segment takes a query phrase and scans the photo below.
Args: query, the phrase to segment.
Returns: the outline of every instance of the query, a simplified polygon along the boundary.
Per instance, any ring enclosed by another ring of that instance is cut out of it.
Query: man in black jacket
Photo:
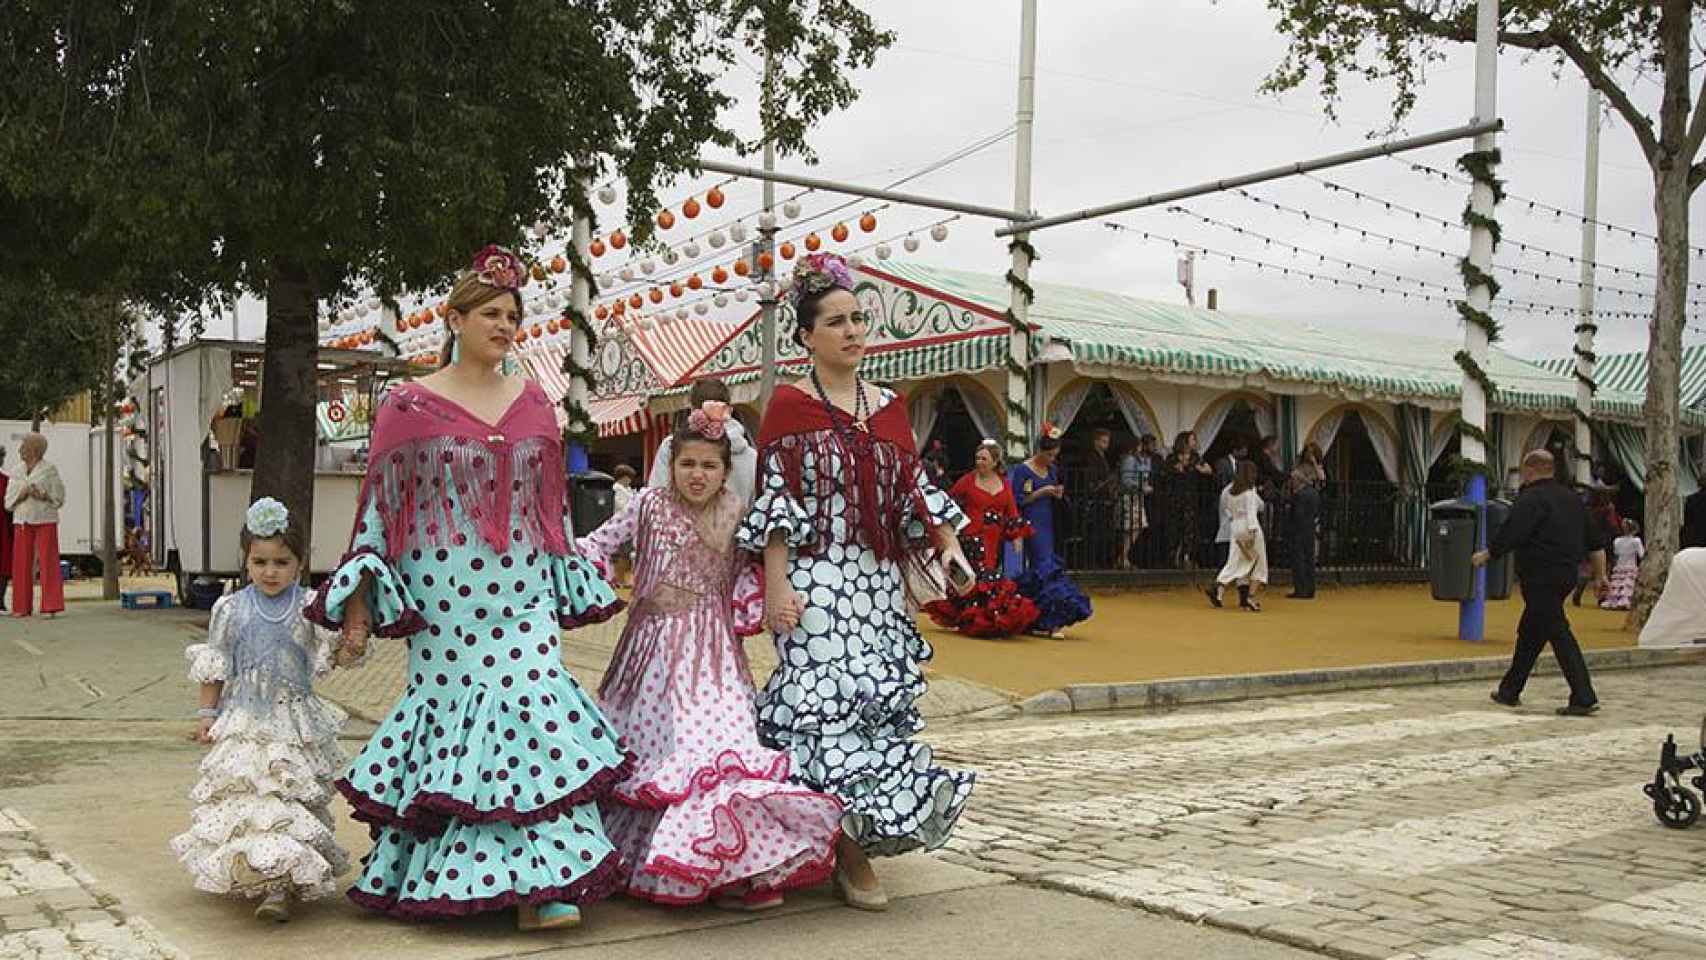
[[[1565,615],[1564,604],[1575,586],[1582,558],[1592,558],[1596,587],[1605,583],[1605,543],[1575,491],[1554,479],[1555,461],[1550,453],[1537,449],[1523,458],[1523,490],[1489,549],[1474,554],[1474,565],[1482,566],[1491,558],[1515,552],[1517,574],[1524,601],[1512,663],[1491,699],[1506,706],[1517,706],[1523,689],[1542,649],[1549,641],[1570,688],[1570,702],[1556,712],[1568,716],[1587,716],[1599,708],[1583,656]]]
[[[1684,500],[1684,519],[1681,531],[1679,549],[1699,547],[1706,547],[1706,487],[1691,494]]]

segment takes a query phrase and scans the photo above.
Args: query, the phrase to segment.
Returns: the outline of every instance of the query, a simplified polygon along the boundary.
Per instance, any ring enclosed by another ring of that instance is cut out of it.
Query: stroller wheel
[[[1699,820],[1702,811],[1700,799],[1684,786],[1663,783],[1661,778],[1643,789],[1653,800],[1655,817],[1665,826],[1675,829],[1684,829],[1691,826]]]

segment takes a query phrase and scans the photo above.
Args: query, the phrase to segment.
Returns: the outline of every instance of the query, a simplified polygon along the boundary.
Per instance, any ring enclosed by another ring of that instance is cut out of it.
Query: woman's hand
[[[213,742],[209,731],[216,721],[216,718],[202,717],[197,720],[194,728],[188,737],[191,741],[204,744]]]
[[[371,617],[366,600],[369,577],[364,575],[361,582],[345,603],[344,618],[340,640],[335,657],[339,666],[347,666],[366,654],[368,638],[371,632]]]

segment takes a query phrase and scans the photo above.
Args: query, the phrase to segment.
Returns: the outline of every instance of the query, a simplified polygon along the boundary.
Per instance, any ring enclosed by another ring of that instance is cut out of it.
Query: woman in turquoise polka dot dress
[[[561,443],[551,403],[536,383],[500,374],[521,314],[521,264],[505,251],[488,247],[450,293],[447,317],[457,359],[421,381],[392,388],[380,405],[350,552],[308,613],[317,623],[344,631],[339,656],[347,661],[365,655],[367,634],[405,639],[410,651],[406,691],[337,785],[375,837],[351,899],[383,913],[412,918],[463,915],[515,906],[523,930],[578,924],[578,905],[603,896],[615,885],[619,861],[599,819],[597,801],[626,776],[633,759],[594,703],[562,666],[560,629],[611,617],[621,604],[591,566],[573,553],[566,515]]]

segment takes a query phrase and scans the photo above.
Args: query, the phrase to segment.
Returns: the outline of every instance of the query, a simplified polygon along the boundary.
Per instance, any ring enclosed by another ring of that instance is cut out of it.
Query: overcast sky
[[[1039,16],[1033,207],[1046,214],[1113,201],[1356,147],[1388,119],[1390,92],[1348,80],[1338,126],[1324,119],[1318,92],[1305,88],[1278,100],[1256,89],[1284,51],[1271,14],[1259,0],[1133,3],[1128,0],[1044,0]],[[899,38],[871,70],[857,76],[862,99],[811,135],[823,163],[813,170],[785,161],[782,169],[880,186],[1011,125],[1015,117],[1019,0],[863,0],[862,5]],[[1586,86],[1573,72],[1554,79],[1551,63],[1510,54],[1500,62],[1499,113],[1506,121],[1503,174],[1511,193],[1574,211],[1582,210]],[[1217,287],[1222,308],[1334,324],[1461,336],[1452,308],[1288,278],[1215,259],[1197,265],[1198,292]],[[1035,278],[1181,302],[1173,248],[1085,223],[1039,233]],[[1459,286],[1454,262],[1374,243],[1226,194],[1188,202],[1193,212],[1320,253],[1434,283]],[[1292,180],[1252,189],[1260,197],[1386,234],[1453,251],[1465,249],[1468,235],[1330,192],[1314,181]],[[1600,219],[1651,232],[1651,177],[1622,119],[1606,116],[1601,157]],[[1418,175],[1394,160],[1378,159],[1323,174],[1324,178],[1454,221],[1468,188]],[[1011,138],[903,187],[909,191],[1008,208],[1013,200],[1013,146]],[[1575,254],[1581,243],[1579,222],[1535,212],[1513,198],[1498,212],[1508,241],[1495,262],[1574,279],[1575,264],[1516,251],[1515,241]],[[1347,277],[1346,268],[1303,262],[1277,248],[1158,208],[1119,216],[1120,222],[1216,250]],[[1472,112],[1473,64],[1465,46],[1430,77],[1406,132],[1418,133],[1465,123]],[[988,220],[954,222],[947,243],[925,242],[915,259],[943,266],[1000,274],[1008,259]],[[1559,356],[1570,350],[1574,317],[1505,313],[1506,350],[1529,357]],[[1600,262],[1650,272],[1656,267],[1652,243],[1599,234]],[[1509,297],[1574,307],[1577,288],[1496,273]],[[1644,321],[1603,320],[1602,352],[1644,347]],[[744,66],[726,80],[744,99],[732,120],[748,131],[755,126],[756,75]],[[878,238],[932,223],[944,214],[892,208],[879,214]],[[1468,144],[1452,144],[1409,154],[1417,161],[1448,170]],[[744,181],[727,187],[729,214],[755,208],[760,186]],[[1651,299],[1601,294],[1605,309],[1646,310]],[[246,303],[240,330],[245,337],[261,334],[261,305]],[[1653,281],[1601,272],[1599,283],[1646,290]],[[677,184],[661,195],[679,199],[721,177]],[[1657,84],[1641,80],[1634,89],[1643,106],[1657,103]],[[806,216],[837,201],[819,194],[804,200]],[[606,229],[620,221],[621,208],[603,208]],[[1696,217],[1694,244],[1706,245]],[[1385,278],[1385,287],[1415,286]]]

